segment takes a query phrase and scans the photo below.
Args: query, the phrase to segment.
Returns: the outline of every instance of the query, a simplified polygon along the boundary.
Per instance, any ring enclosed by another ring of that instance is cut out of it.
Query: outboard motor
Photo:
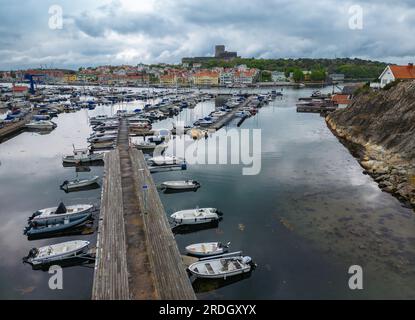
[[[252,258],[248,256],[243,256],[242,259],[242,263],[246,264],[253,265]]]
[[[28,221],[32,221],[35,217],[40,215],[42,213],[39,211],[37,211],[33,213],[32,216],[31,215],[28,219]]]
[[[65,180],[60,186],[60,187],[62,190],[64,186],[65,186],[69,183],[68,180]]]

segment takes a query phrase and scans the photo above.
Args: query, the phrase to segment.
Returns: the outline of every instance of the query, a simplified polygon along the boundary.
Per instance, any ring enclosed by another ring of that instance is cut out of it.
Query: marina
[[[371,255],[363,262],[359,249],[352,250],[357,243],[368,246],[376,253],[379,248],[367,239],[374,237],[386,242],[390,247],[403,246],[407,255],[411,256],[410,238],[396,228],[403,225],[409,233],[415,224],[409,209],[404,208],[391,196],[380,191],[328,129],[318,115],[296,113],[296,104],[299,98],[312,95],[312,89],[284,88],[284,96],[262,103],[269,91],[253,90],[247,96],[239,95],[237,88],[232,94],[222,97],[219,90],[205,90],[206,100],[197,102],[193,108],[180,108],[179,113],[160,117],[133,110],[144,110],[146,104],[156,105],[161,97],[150,100],[132,100],[59,113],[53,120],[58,126],[48,133],[25,131],[0,144],[1,157],[0,178],[11,188],[0,196],[3,206],[3,216],[11,222],[0,228],[1,243],[10,243],[10,237],[15,239],[10,247],[3,247],[3,253],[15,257],[11,263],[0,263],[1,274],[12,273],[8,279],[2,278],[2,285],[18,288],[4,297],[43,298],[51,297],[47,285],[48,273],[28,269],[20,263],[32,247],[41,248],[69,241],[88,241],[94,249],[85,253],[77,265],[69,258],[63,262],[67,289],[53,297],[92,299],[153,299],[173,297],[177,299],[233,299],[298,297],[300,288],[302,297],[347,298],[351,294],[342,286],[343,264],[357,259],[368,268],[382,266],[379,276],[368,279],[369,287],[365,295],[369,297],[410,296],[413,290],[408,286],[395,290],[397,282],[412,280],[411,273],[398,275],[390,270],[388,254],[380,262]],[[241,165],[218,165],[190,164],[172,160],[175,123],[184,122],[186,132],[199,143],[220,135],[229,128],[261,128],[263,132],[261,174],[252,177],[240,175]],[[67,206],[92,203],[99,209],[87,226],[78,227],[85,221],[73,220],[74,227],[58,235],[50,233],[28,241],[21,231],[29,216],[38,208],[51,208],[61,201]],[[147,165],[148,158],[134,146],[145,141],[130,128],[130,117],[139,119],[134,123],[143,123],[152,118],[146,141],[167,130],[171,133],[172,140],[156,142],[166,144],[163,161]],[[208,262],[190,257],[182,258],[190,244],[227,243],[231,241],[233,249],[243,251],[237,255],[221,258],[214,254]],[[201,208],[217,207],[222,213],[214,223],[182,224],[185,210],[194,213]],[[59,187],[65,181],[89,181],[94,177],[100,177],[102,188],[86,189],[81,192],[64,193]],[[191,179],[202,186],[198,192],[164,192],[156,186],[164,184],[181,189]],[[362,235],[358,227],[370,223],[381,232]],[[106,141],[114,142],[102,151],[91,150],[92,144]],[[217,272],[224,258],[229,264],[228,274]],[[112,123],[105,130],[93,131],[92,127],[104,122]],[[257,266],[251,269],[242,259],[248,254]],[[194,124],[209,116],[212,122],[205,127]],[[386,225],[397,237],[389,237],[380,231]],[[190,278],[186,271],[193,263],[197,270]],[[389,210],[399,213],[392,221],[386,216]],[[350,211],[357,211],[363,215],[350,220]],[[183,215],[175,221],[167,222],[178,211]],[[319,275],[311,279],[305,276],[310,270]],[[286,289],[275,293],[275,282]],[[374,291],[370,287],[381,283],[383,289]],[[329,226],[337,224],[343,227],[332,232]],[[233,99],[235,103],[234,108],[223,107]],[[346,233],[352,235],[351,241],[344,241]],[[123,109],[121,123],[116,113]],[[35,287],[23,295],[21,289]],[[353,204],[344,198],[346,193],[353,200]],[[326,159],[336,159],[337,166]],[[301,169],[291,163],[301,163]],[[325,182],[318,178],[325,174]],[[23,177],[33,177],[29,182]],[[409,264],[399,267],[409,269]],[[244,101],[236,104],[242,96]]]

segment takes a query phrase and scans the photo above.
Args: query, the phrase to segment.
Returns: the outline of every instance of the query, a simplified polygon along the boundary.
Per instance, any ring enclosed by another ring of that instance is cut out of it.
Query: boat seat
[[[209,274],[215,274],[215,273],[212,267],[209,263],[206,263],[205,266]]]
[[[221,260],[222,266],[222,271],[228,271],[229,267],[229,263],[228,260]]]
[[[234,264],[235,268],[239,270],[240,269],[242,269],[242,267],[239,262],[240,261],[233,261],[233,266]]]

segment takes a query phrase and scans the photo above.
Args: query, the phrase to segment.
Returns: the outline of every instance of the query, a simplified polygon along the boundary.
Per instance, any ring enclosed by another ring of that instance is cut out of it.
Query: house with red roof
[[[415,80],[415,68],[412,62],[407,65],[402,66],[396,65],[388,65],[382,73],[379,78],[380,82],[380,87],[382,88],[387,85],[387,84],[396,80]]]
[[[29,90],[30,89],[26,86],[20,86],[14,85],[12,88],[12,92],[14,96],[23,96],[27,94]]]

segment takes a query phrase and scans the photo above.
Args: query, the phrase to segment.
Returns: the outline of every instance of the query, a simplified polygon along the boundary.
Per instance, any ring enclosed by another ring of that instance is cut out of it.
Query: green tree
[[[296,68],[293,72],[293,78],[295,82],[299,82],[304,80],[304,74],[301,69]]]

